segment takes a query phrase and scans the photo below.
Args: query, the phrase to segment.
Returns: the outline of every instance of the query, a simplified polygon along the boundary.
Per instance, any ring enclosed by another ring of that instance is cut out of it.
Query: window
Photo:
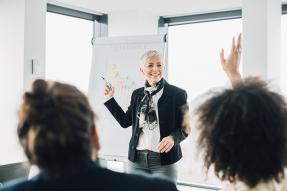
[[[93,36],[93,21],[58,14],[47,12],[46,19],[46,79],[60,81],[72,84],[78,87],[82,91],[86,93],[88,92],[88,88],[89,80],[90,70],[92,59],[92,47],[91,40]]]
[[[190,24],[182,25],[170,26],[168,30],[169,41],[168,54],[168,78],[169,82],[187,90],[189,103],[197,97],[212,88],[226,85],[228,81],[228,78],[221,68],[219,55],[222,47],[224,48],[226,56],[229,53],[232,37],[242,31],[242,26],[241,19],[231,19],[229,20],[225,20]],[[220,182],[211,170],[206,177],[203,165],[203,159],[198,156],[198,152],[196,148],[196,133],[193,127],[192,135],[182,143],[183,154],[183,158],[179,163],[179,181],[183,181],[203,183],[214,184],[220,184]]]

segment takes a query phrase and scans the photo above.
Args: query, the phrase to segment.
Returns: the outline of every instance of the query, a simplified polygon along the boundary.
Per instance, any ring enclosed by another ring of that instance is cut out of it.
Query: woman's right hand
[[[112,86],[105,85],[107,86],[105,86],[104,95],[106,99],[109,99],[113,97],[115,92],[115,88]]]

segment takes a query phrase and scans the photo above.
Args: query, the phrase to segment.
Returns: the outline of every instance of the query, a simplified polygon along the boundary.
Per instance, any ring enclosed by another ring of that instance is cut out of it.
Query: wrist
[[[241,81],[242,79],[241,74],[239,73],[229,73],[228,75],[229,79],[233,85],[236,83]]]
[[[105,101],[108,101],[114,97],[112,96],[106,96],[105,99]]]

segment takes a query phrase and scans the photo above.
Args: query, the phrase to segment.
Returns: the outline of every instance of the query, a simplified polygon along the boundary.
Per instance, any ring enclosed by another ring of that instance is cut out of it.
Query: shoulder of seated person
[[[0,189],[2,191],[31,191],[33,182],[36,180],[34,178],[30,180],[20,179],[11,181],[7,183],[3,186],[4,187]]]
[[[141,171],[137,171],[130,174],[129,175],[139,179],[145,184],[150,184],[154,190],[154,188],[157,188],[158,191],[160,190],[164,190],[168,191],[177,190],[175,184],[167,178],[165,176],[155,175],[149,174]]]
[[[173,182],[170,181],[166,178],[145,173],[145,172],[140,171],[132,173],[123,173],[112,171],[108,169],[104,168],[100,168],[106,172],[100,173],[103,175],[103,173],[106,174],[105,179],[113,180],[114,185],[120,183],[118,184],[122,185],[126,184],[129,187],[133,187],[136,191],[136,188],[141,188],[141,190],[145,189],[149,189],[160,191],[177,191],[176,187]],[[100,177],[104,178],[104,176]]]

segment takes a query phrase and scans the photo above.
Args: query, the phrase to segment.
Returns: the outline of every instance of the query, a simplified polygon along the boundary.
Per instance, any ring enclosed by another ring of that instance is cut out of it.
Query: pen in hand
[[[101,77],[105,82],[108,89],[111,90],[112,89],[112,85],[103,77]]]

